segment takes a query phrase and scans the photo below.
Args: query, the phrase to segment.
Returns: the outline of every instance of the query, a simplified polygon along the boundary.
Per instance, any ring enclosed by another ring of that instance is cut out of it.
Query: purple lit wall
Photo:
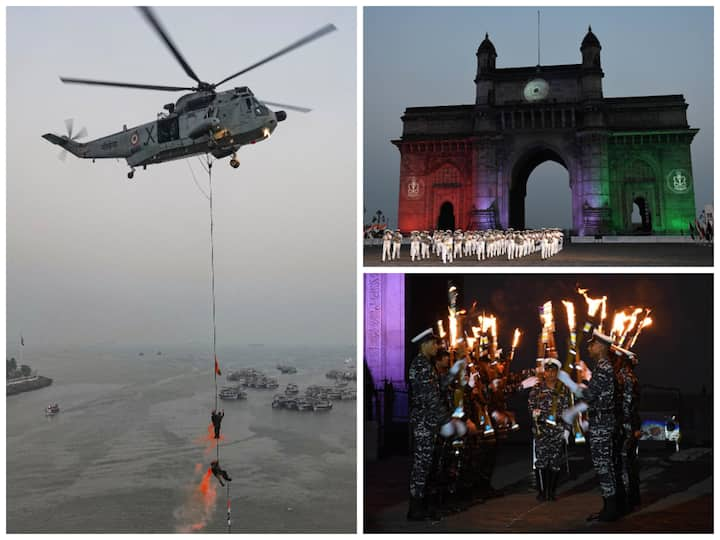
[[[385,380],[392,381],[395,388],[403,388],[405,384],[404,377],[405,351],[405,323],[404,319],[405,301],[405,274],[364,274],[364,358],[372,375],[375,387],[381,387]]]

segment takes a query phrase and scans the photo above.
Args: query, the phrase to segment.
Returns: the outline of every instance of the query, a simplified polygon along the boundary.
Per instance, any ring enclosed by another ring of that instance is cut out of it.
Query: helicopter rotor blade
[[[269,105],[273,107],[279,107],[300,112],[307,113],[312,111],[312,109],[308,108],[290,105],[277,103],[266,101],[262,101],[265,105]]]
[[[72,118],[64,120],[67,134],[67,138],[69,139],[71,138],[73,129],[74,121]]]
[[[236,77],[260,66],[289,52],[313,41],[337,29],[334,24],[329,24],[284,48],[262,60],[216,83],[211,86],[216,87]]]
[[[88,133],[86,127],[82,127],[78,132],[78,133],[71,137],[72,140],[77,140],[87,136]]]
[[[74,78],[60,77],[60,79],[63,83],[95,85],[117,87],[154,90],[163,91],[191,91],[196,89],[192,87],[166,86],[117,82],[116,82]]]
[[[177,60],[180,63],[187,75],[199,83],[203,83],[202,82],[189,65],[160,23],[152,9],[147,6],[142,6],[138,8],[148,22],[160,36]]]

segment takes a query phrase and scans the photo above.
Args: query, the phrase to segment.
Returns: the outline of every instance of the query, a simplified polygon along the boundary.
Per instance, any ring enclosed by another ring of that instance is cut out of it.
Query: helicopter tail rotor
[[[68,151],[67,147],[72,143],[78,142],[77,140],[87,136],[87,129],[83,127],[75,133],[73,133],[74,123],[74,119],[66,119],[65,124],[67,135],[59,136],[52,134],[42,135],[45,139],[53,143],[62,147],[62,149],[58,156],[61,161],[66,161]]]

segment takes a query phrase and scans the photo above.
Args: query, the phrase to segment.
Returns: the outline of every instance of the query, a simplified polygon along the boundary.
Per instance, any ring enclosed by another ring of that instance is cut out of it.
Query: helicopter
[[[159,113],[156,120],[129,128],[125,125],[121,131],[84,143],[77,141],[87,134],[85,128],[73,135],[73,121],[66,120],[67,135],[43,134],[43,138],[80,158],[88,159],[125,158],[130,168],[127,177],[132,180],[136,168],[204,154],[211,154],[218,159],[230,156],[230,167],[239,168],[237,152],[241,146],[264,141],[288,115],[284,110],[270,110],[269,106],[304,112],[311,109],[258,100],[247,86],[236,87],[231,90],[217,92],[217,87],[245,73],[336,30],[334,24],[328,24],[258,62],[215,83],[204,82],[195,73],[160,23],[153,10],[148,7],[139,7],[140,12],[165,44],[188,76],[195,81],[197,85],[185,87],[115,82],[76,78],[60,77],[62,83],[105,86],[162,91],[190,91],[175,102],[164,105],[165,112]]]

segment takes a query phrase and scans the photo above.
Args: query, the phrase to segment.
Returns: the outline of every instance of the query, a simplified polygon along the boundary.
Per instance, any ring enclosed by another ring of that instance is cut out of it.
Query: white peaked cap
[[[423,331],[411,339],[412,344],[413,343],[418,343],[424,341],[428,336],[431,337],[436,337],[433,335],[433,331],[432,327]]]
[[[597,339],[609,345],[613,345],[615,343],[614,342],[613,338],[600,332],[596,329],[593,332],[592,338]]]

